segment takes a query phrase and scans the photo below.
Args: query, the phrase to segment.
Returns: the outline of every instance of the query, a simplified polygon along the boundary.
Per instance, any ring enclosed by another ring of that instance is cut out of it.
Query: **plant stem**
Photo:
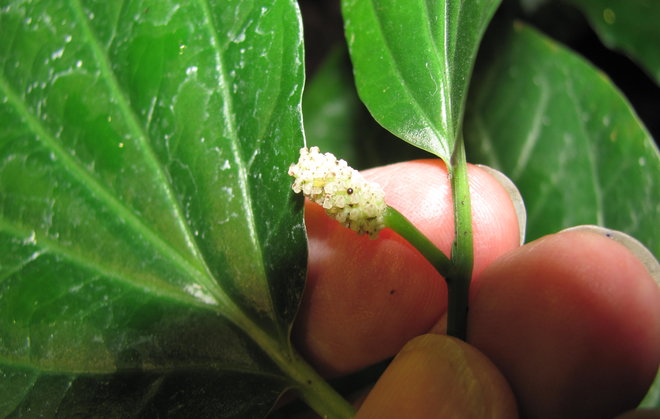
[[[457,141],[449,167],[449,171],[451,182],[454,211],[455,231],[455,238],[452,248],[451,259],[455,268],[450,276],[446,277],[448,286],[448,315],[447,334],[465,340],[467,333],[467,323],[469,288],[472,274],[474,252],[473,247],[471,205],[467,171],[467,165],[462,135]]]
[[[434,267],[444,278],[451,276],[454,269],[453,265],[449,258],[440,250],[420,231],[404,216],[394,208],[388,206],[385,213],[384,220],[385,226],[390,228],[399,234],[417,249]]]
[[[354,407],[350,404],[330,386],[330,384],[317,373],[301,356],[294,352],[290,367],[290,377],[296,381],[296,389],[300,396],[306,403],[310,407],[319,415],[324,418],[341,419],[346,419],[354,417],[356,413]]]
[[[454,210],[455,232],[455,238],[450,259],[408,220],[394,208],[388,206],[385,215],[385,225],[399,234],[416,248],[435,268],[446,280],[448,288],[448,307],[447,334],[465,340],[467,335],[467,322],[469,291],[473,265],[473,246],[471,204],[467,173],[467,164],[462,137],[458,139],[448,170],[450,174]]]
[[[330,386],[298,353],[290,344],[288,335],[273,336],[258,325],[232,302],[228,301],[225,306],[225,313],[240,328],[248,334],[269,356],[283,373],[290,381],[292,386],[309,406],[321,417],[336,419],[349,419],[356,415],[354,407],[349,403]]]
[[[469,281],[463,281],[462,278],[455,277],[447,280],[448,288],[447,335],[452,336],[465,341],[467,336],[467,318],[468,308],[469,286]]]

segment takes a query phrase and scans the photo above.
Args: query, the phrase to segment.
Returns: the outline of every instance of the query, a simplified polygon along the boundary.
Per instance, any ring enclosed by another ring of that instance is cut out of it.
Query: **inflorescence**
[[[347,165],[346,161],[337,158],[331,153],[320,153],[319,147],[300,148],[300,157],[298,162],[291,165],[287,173],[295,178],[292,188],[294,192],[298,193],[302,192],[306,197],[322,206],[328,214],[344,225],[360,234],[367,234],[372,238],[376,238],[379,232],[384,226],[384,216],[387,206],[384,199],[384,192],[378,184],[368,181],[356,170]]]

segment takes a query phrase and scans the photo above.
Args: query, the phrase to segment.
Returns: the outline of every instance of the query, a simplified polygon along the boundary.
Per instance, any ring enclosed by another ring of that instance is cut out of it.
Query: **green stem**
[[[467,321],[469,289],[472,273],[474,253],[473,248],[473,239],[470,195],[468,182],[466,157],[462,136],[457,141],[449,167],[449,171],[451,182],[454,211],[455,231],[455,238],[452,248],[451,259],[455,269],[452,275],[446,278],[448,285],[448,315],[447,334],[465,340],[467,333]]]
[[[404,216],[394,208],[388,206],[385,212],[384,221],[385,226],[390,228],[399,234],[417,249],[434,267],[444,278],[451,276],[454,269],[453,265],[449,258],[440,250],[420,231]]]
[[[290,366],[291,376],[297,383],[295,388],[300,396],[306,403],[310,407],[319,415],[324,418],[342,419],[346,419],[354,417],[356,413],[354,407],[350,404],[331,387],[328,382],[324,379],[301,357],[295,352]]]
[[[467,322],[469,291],[473,265],[473,239],[470,195],[468,183],[466,158],[462,138],[459,138],[449,166],[454,208],[455,238],[452,248],[451,260],[441,251],[405,217],[392,207],[387,207],[384,219],[385,225],[399,234],[416,248],[435,268],[446,280],[448,288],[447,334],[465,340],[467,335]]]
[[[456,277],[447,281],[448,287],[447,331],[447,335],[452,336],[465,341],[467,337],[467,318],[468,308],[469,286],[469,281],[464,281],[460,278]]]
[[[229,318],[252,338],[269,356],[285,375],[291,380],[293,387],[307,404],[320,416],[324,418],[348,419],[354,417],[356,412],[352,405],[341,396],[305,361],[289,343],[288,335],[276,337],[267,332],[256,323],[233,303],[229,302],[226,306],[225,314],[229,313]]]

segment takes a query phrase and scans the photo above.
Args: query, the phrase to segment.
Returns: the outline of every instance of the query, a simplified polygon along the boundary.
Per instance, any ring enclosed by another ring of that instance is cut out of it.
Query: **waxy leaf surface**
[[[360,97],[374,117],[381,125],[400,138],[448,161],[453,153],[455,143],[460,135],[466,93],[472,69],[481,38],[500,0],[413,0],[409,1],[387,0],[342,0],[346,36],[354,69],[356,84]]]
[[[145,416],[223,417],[263,415],[289,383],[280,369],[289,352],[288,336],[304,278],[305,243],[300,201],[292,198],[286,169],[302,144],[300,102],[303,79],[301,27],[296,3],[291,0],[241,2],[209,1],[15,1],[0,2],[0,303],[0,416],[120,417]]]
[[[575,225],[596,224],[623,231],[637,238],[656,255],[660,255],[660,224],[657,219],[660,208],[660,158],[654,142],[624,97],[604,74],[565,48],[531,29],[519,24],[499,38],[480,62],[466,117],[466,142],[471,159],[491,166],[504,172],[516,183],[525,201],[528,217],[527,236],[529,240]]]

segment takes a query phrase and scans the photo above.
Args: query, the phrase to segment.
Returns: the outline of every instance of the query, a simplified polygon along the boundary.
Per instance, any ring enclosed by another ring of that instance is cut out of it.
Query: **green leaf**
[[[342,7],[346,34],[359,95],[377,121],[395,135],[448,161],[453,152],[455,143],[460,134],[466,93],[473,65],[481,38],[500,0],[476,0],[470,1],[448,0],[413,0],[409,1],[385,0],[342,0]]]
[[[645,68],[655,81],[660,85],[660,50],[657,43],[660,38],[660,26],[658,22],[660,15],[660,3],[656,0],[630,0],[626,1],[610,0],[563,0],[577,7],[584,13],[604,44],[610,48],[619,50],[624,52]]]
[[[376,123],[359,100],[347,61],[347,50],[337,47],[330,52],[305,88],[303,96],[303,109],[306,139],[309,146],[317,146],[324,151],[330,152],[347,161],[353,168],[361,169],[403,161],[429,157],[426,152],[401,141]]]
[[[466,143],[472,158],[502,171],[510,177],[519,188],[526,204],[528,216],[527,234],[530,240],[574,225],[597,224],[629,233],[641,241],[656,255],[660,255],[660,225],[657,221],[660,199],[660,157],[652,139],[626,100],[605,75],[573,53],[528,27],[518,24],[494,41],[491,54],[478,64],[483,71],[477,73],[466,117]]]
[[[660,368],[654,380],[654,381],[646,395],[638,407],[648,409],[660,409]]]
[[[303,79],[301,24],[295,0],[245,2],[152,0],[126,2],[73,0],[64,2],[7,0],[0,2],[0,170],[0,416],[205,416],[242,417],[265,414],[283,389],[291,385],[292,351],[287,339],[304,281],[306,249],[300,199],[293,199],[286,170],[303,142],[300,109]]]

